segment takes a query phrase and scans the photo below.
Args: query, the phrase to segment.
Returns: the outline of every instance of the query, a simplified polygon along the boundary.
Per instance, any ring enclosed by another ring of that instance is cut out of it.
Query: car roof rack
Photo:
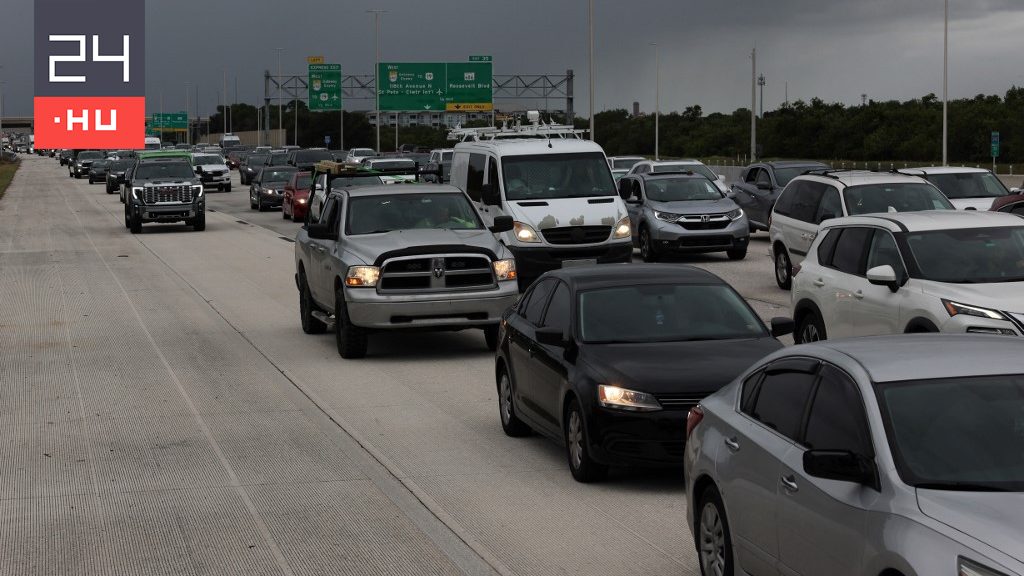
[[[697,174],[691,170],[673,170],[671,171],[663,171],[649,172],[641,174],[641,176],[648,177],[655,177],[677,175],[687,175],[692,176]]]
[[[520,118],[516,117],[514,125],[509,126],[507,121],[500,127],[462,128],[459,124],[449,131],[448,140],[458,142],[483,141],[491,141],[499,139],[549,139],[553,138],[581,140],[588,130],[580,129],[567,125],[560,125],[550,121],[546,123],[541,119],[539,111],[528,111],[527,116],[528,124],[521,124]]]
[[[437,176],[439,182],[443,176],[443,172],[441,168],[433,170],[417,166],[411,168],[375,169],[370,169],[358,164],[321,160],[314,167],[313,174],[328,174],[328,180],[341,177],[378,176],[416,176],[417,183],[421,176],[432,175]]]

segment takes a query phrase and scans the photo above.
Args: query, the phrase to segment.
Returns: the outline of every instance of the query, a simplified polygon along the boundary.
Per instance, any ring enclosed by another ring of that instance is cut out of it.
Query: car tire
[[[256,209],[256,205],[250,192],[250,200],[249,205],[250,203],[250,209]]]
[[[229,184],[224,187],[224,191],[227,192],[231,192],[232,188],[233,187]]]
[[[141,233],[142,228],[142,224],[141,217],[133,210],[129,210],[129,229],[132,234],[137,234]]]
[[[530,435],[532,431],[530,427],[519,419],[515,412],[513,398],[514,384],[506,369],[502,369],[498,378],[499,412],[501,424],[505,434],[510,437],[522,437]]]
[[[640,231],[640,237],[639,241],[641,257],[644,262],[652,263],[658,261],[658,255],[651,239],[649,231],[646,227],[642,227]]]
[[[113,194],[113,191],[108,187],[106,188],[106,192],[109,196],[109,194]]]
[[[306,277],[303,271],[299,278],[300,304],[300,321],[303,332],[307,334],[323,334],[326,330],[326,325],[312,314],[317,308],[313,301]]]
[[[206,227],[205,211],[201,211],[192,221],[191,224],[193,228],[193,231],[199,232],[200,231],[204,231]]]
[[[346,303],[344,297],[343,289],[339,286],[335,293],[335,333],[338,352],[341,357],[347,359],[359,359],[365,357],[367,352],[368,342],[366,331],[359,327],[352,325],[348,316]]]
[[[129,211],[127,206],[125,206],[124,213],[124,224],[126,229],[129,229],[131,224],[130,222],[130,218]]]
[[[282,214],[282,219],[287,220],[291,219],[288,212],[286,211],[285,206],[283,203],[281,210]]]
[[[702,576],[735,576],[734,559],[730,532],[724,505],[717,489],[713,486],[708,486],[701,496],[697,507],[695,537],[698,559]]]
[[[569,468],[575,480],[582,483],[598,482],[606,477],[608,468],[594,461],[589,452],[589,445],[583,413],[578,400],[572,397],[567,408],[564,423],[564,434]]]
[[[746,257],[747,253],[747,248],[743,248],[741,249],[727,250],[727,255],[730,260],[742,260]]]
[[[488,350],[493,352],[497,350],[498,346],[498,340],[499,326],[496,324],[483,327],[483,331],[486,345]]]
[[[794,335],[794,343],[799,344],[809,343],[828,339],[823,321],[818,313],[814,311],[808,311],[801,319]]]
[[[778,245],[774,250],[774,260],[775,278],[778,286],[784,290],[790,290],[792,283],[792,265],[787,251],[782,245]]]
[[[260,212],[264,212],[266,209],[263,202],[261,197],[257,199],[257,210]]]

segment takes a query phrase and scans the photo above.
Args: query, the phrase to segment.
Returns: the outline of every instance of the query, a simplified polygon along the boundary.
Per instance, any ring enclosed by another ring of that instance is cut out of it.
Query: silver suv
[[[334,327],[339,354],[345,358],[360,358],[366,355],[368,335],[375,331],[411,329],[450,330],[483,328],[488,349],[495,350],[498,340],[498,324],[504,311],[519,298],[514,257],[493,235],[513,229],[511,217],[498,217],[488,230],[465,193],[449,185],[407,184],[366,186],[330,192],[318,221],[303,227],[296,236],[295,259],[302,328],[307,333],[320,333]]]

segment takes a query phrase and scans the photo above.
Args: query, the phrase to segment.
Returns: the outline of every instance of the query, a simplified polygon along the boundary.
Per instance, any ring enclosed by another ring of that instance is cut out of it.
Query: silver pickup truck
[[[319,219],[302,227],[295,241],[296,283],[299,291],[302,328],[308,335],[334,329],[339,354],[344,358],[360,358],[366,355],[368,335],[377,330],[438,330],[483,329],[488,349],[496,349],[500,315],[518,299],[515,262],[512,255],[493,234],[513,229],[512,218],[498,219],[487,229],[464,192],[448,185],[397,184],[335,189],[328,194]]]

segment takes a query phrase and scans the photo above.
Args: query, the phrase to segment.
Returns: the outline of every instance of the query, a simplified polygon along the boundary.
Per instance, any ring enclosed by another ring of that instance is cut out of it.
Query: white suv
[[[913,213],[879,214],[833,219],[823,226],[808,255],[794,273],[792,297],[796,327],[795,340],[800,343],[832,338],[916,332],[934,332],[1024,335],[1024,219],[1016,215],[993,212],[957,211],[933,211]]]
[[[900,170],[901,173],[923,177],[936,186],[944,193],[957,209],[964,210],[970,209],[985,211],[991,208],[995,199],[1008,195],[1012,192],[990,171],[986,169],[963,167],[931,167],[907,169]]]
[[[627,174],[631,175],[652,173],[688,171],[704,176],[713,182],[723,194],[731,196],[731,190],[725,182],[725,176],[715,174],[709,167],[698,160],[692,159],[681,159],[679,160],[661,161],[643,160],[634,164]]]
[[[930,210],[955,209],[948,199],[933,185],[918,177],[894,173],[841,170],[813,170],[791,180],[774,204],[769,223],[769,233],[776,280],[781,289],[790,289],[793,266],[803,260],[816,236],[820,223],[834,218],[865,214]]]

